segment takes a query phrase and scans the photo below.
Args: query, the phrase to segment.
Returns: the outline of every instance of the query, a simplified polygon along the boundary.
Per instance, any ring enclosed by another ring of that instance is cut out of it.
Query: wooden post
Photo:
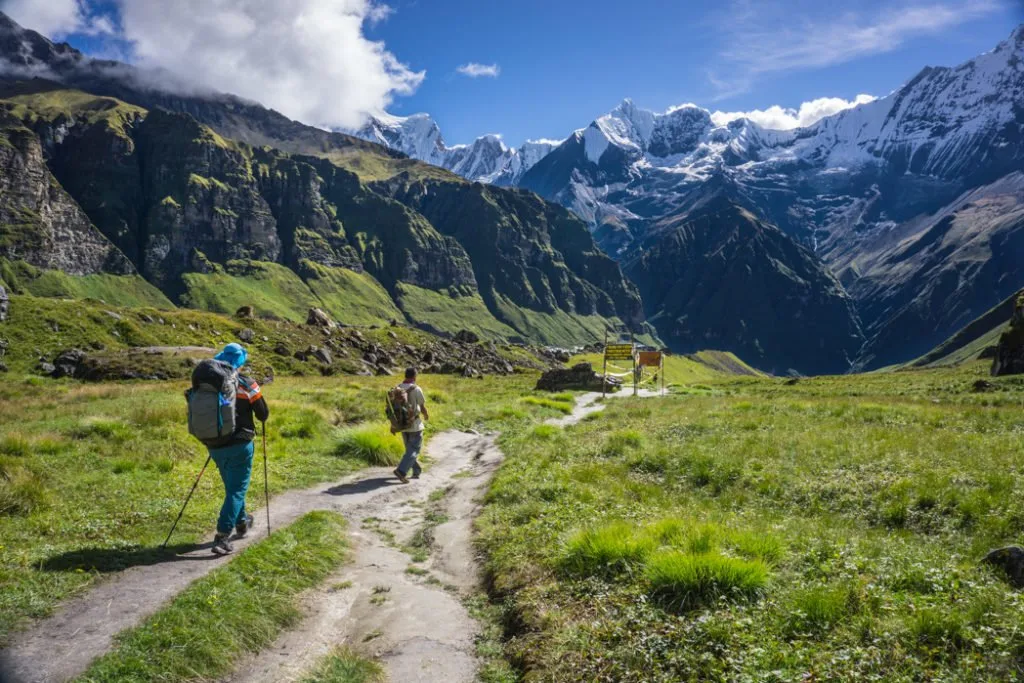
[[[660,367],[661,380],[661,395],[664,396],[665,394],[665,355],[663,351],[660,358],[661,368]]]
[[[602,393],[602,398],[606,398],[607,384],[607,357],[608,335],[608,331],[606,326],[604,336],[603,359]]]
[[[638,396],[638,387],[637,364],[637,352],[636,352],[634,336],[632,330],[630,332],[630,341],[632,349],[633,369],[633,373],[634,397]]]

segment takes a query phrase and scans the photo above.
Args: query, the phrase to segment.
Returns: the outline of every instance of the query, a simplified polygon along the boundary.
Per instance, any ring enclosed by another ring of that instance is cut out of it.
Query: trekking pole
[[[161,549],[165,549],[178,523],[182,517],[188,503],[197,487],[200,480],[213,455],[209,455],[204,465],[196,479],[183,505],[179,514],[161,547]]]
[[[262,434],[264,469],[265,495],[265,502],[267,521],[267,532],[269,537],[271,531],[270,515],[269,504],[269,485],[268,476],[267,453],[267,445],[266,422],[261,423],[263,427]]]

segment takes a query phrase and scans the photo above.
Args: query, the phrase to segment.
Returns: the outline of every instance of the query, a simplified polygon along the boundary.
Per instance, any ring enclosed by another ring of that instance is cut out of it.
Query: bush
[[[769,571],[765,564],[756,560],[742,560],[709,553],[696,555],[678,551],[664,551],[651,556],[647,562],[646,576],[653,597],[669,608],[679,610],[690,609],[713,602],[721,597],[734,598],[753,598],[760,594],[768,583]]]
[[[626,571],[631,571],[634,567],[639,566],[656,547],[655,543],[650,537],[637,536],[632,525],[620,522],[578,532],[567,543],[561,566],[564,571],[577,576],[610,576]]]
[[[336,455],[364,460],[371,465],[392,467],[398,464],[404,452],[404,447],[400,436],[391,434],[388,426],[375,424],[371,424],[347,429],[342,432],[336,451]]]

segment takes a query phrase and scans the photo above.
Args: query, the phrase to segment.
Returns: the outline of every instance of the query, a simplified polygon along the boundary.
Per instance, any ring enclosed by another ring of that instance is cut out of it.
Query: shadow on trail
[[[381,488],[400,485],[397,479],[393,477],[378,477],[340,485],[329,488],[324,492],[330,495],[340,496],[367,493]]]
[[[209,542],[204,544],[183,544],[168,546],[165,550],[159,547],[99,548],[88,548],[65,552],[43,560],[40,565],[41,570],[54,572],[79,570],[105,573],[122,571],[135,566],[146,566],[179,561],[216,559],[216,555],[187,556],[182,554],[212,546]]]

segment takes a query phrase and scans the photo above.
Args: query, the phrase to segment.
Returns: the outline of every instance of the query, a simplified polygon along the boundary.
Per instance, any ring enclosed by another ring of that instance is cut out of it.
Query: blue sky
[[[157,65],[263,101],[291,115],[319,125],[350,124],[356,111],[384,107],[396,115],[427,111],[439,122],[449,143],[466,142],[483,133],[501,133],[510,145],[528,138],[562,137],[629,97],[642,107],[658,110],[686,102],[724,111],[764,110],[773,105],[796,109],[804,102],[830,96],[851,101],[857,94],[885,95],[927,65],[954,65],[993,47],[1024,19],[1020,0],[851,0],[841,3],[802,0],[588,1],[523,0],[501,3],[472,0],[390,0],[387,6],[365,0],[176,0],[173,11],[157,0],[46,0],[76,5],[76,24],[50,29],[84,51]],[[315,19],[292,38],[289,28],[270,35],[264,23],[291,24],[289,11],[306,13]],[[17,19],[44,20],[17,6],[40,0],[0,0]],[[346,21],[336,26],[323,18],[336,11],[346,12]],[[304,47],[278,45],[291,40]]]

